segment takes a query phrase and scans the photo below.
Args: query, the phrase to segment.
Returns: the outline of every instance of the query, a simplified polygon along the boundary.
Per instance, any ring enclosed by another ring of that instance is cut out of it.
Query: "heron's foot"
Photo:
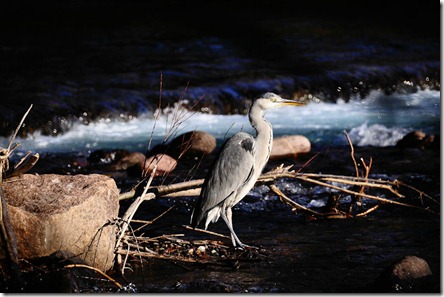
[[[253,249],[257,250],[261,249],[258,247],[247,245],[242,243],[240,246],[236,246],[233,248],[243,250],[249,249]]]

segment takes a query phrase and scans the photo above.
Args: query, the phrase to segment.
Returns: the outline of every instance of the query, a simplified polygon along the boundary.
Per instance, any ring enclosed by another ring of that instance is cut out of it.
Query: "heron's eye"
[[[270,100],[272,102],[276,102],[277,101],[276,97],[271,97]]]

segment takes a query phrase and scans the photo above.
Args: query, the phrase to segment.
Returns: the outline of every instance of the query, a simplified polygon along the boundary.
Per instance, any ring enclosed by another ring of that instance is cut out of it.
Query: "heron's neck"
[[[255,140],[256,144],[256,152],[255,156],[257,164],[261,164],[260,165],[261,170],[264,167],[268,160],[271,152],[273,136],[273,131],[271,125],[264,117],[265,111],[259,107],[253,105],[251,109],[258,109],[256,110],[251,110],[249,118],[251,124],[256,131],[256,136]]]

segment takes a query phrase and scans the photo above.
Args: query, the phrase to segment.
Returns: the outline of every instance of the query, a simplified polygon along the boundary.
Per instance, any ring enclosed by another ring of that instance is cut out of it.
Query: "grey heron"
[[[246,246],[238,238],[233,228],[232,217],[232,207],[241,201],[254,186],[269,158],[272,147],[273,135],[273,131],[270,123],[264,117],[266,109],[287,106],[300,106],[306,104],[296,101],[282,98],[274,93],[268,92],[256,99],[252,104],[248,114],[250,123],[256,132],[256,138],[244,132],[239,132],[234,135],[224,143],[203,184],[200,195],[193,210],[191,217],[191,227],[196,228],[205,217],[205,228],[206,230],[210,222],[216,222],[221,216],[230,230],[232,242],[234,247],[238,246],[243,249]]]

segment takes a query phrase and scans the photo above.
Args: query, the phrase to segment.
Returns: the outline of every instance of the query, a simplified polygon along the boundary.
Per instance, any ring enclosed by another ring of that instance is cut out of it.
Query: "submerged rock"
[[[88,158],[91,167],[95,169],[109,171],[127,171],[130,176],[140,176],[141,173],[150,174],[157,164],[156,176],[160,176],[171,172],[177,167],[177,160],[166,154],[160,153],[146,157],[142,152],[132,152],[121,149],[115,150],[98,150],[93,152]]]
[[[97,174],[68,176],[52,174],[36,175],[26,174],[19,177],[6,180],[3,184],[3,188],[8,206],[11,224],[17,240],[19,258],[27,259],[47,256],[61,249],[72,253],[83,259],[90,265],[105,271],[111,268],[113,262],[116,231],[115,225],[107,225],[107,223],[118,217],[119,203],[118,199],[119,191],[114,180],[106,176]]]
[[[140,165],[144,161],[145,157],[143,153],[137,152],[132,152],[125,150],[121,149],[111,150],[105,150],[101,149],[93,152],[90,155],[87,159],[91,165],[101,166],[108,170],[126,170],[136,165]]]
[[[408,148],[414,148],[425,149],[433,147],[438,145],[439,147],[439,138],[435,139],[435,135],[428,135],[421,131],[416,131],[418,130],[407,133],[401,140],[400,140],[396,143],[396,147],[403,149]]]
[[[397,292],[401,293],[423,292],[427,292],[429,278],[427,278],[433,274],[427,262],[423,259],[416,256],[406,256],[393,264],[381,273],[375,283],[377,292]]]

